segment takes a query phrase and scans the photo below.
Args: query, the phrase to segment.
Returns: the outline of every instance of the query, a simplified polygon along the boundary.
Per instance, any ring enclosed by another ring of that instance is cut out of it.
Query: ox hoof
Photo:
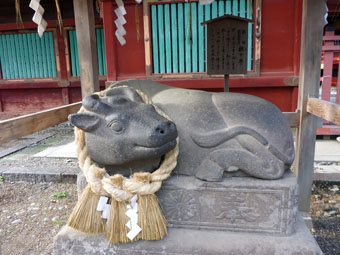
[[[209,160],[204,160],[201,165],[200,164],[199,171],[195,174],[196,178],[207,181],[222,181],[223,177],[223,170],[220,166],[213,162]]]

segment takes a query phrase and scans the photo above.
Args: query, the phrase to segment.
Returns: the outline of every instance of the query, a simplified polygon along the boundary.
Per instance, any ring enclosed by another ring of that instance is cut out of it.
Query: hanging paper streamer
[[[121,45],[123,45],[127,42],[126,41],[124,38],[125,33],[126,35],[126,31],[123,26],[123,25],[127,23],[127,22],[124,17],[124,16],[126,13],[126,12],[123,1],[121,0],[116,0],[116,3],[118,7],[115,10],[116,16],[117,14],[117,19],[114,21],[117,28],[117,29],[115,32],[115,34],[117,38]]]
[[[40,37],[42,37],[44,32],[45,31],[47,26],[47,22],[43,19],[44,8],[40,5],[40,0],[31,0],[29,7],[34,10],[35,10],[35,13],[32,19],[34,23],[36,23],[38,26],[38,33]]]
[[[211,4],[211,3],[215,1],[216,0],[201,0],[199,1],[201,5]]]
[[[108,220],[110,216],[110,204],[107,203],[109,198],[104,196],[101,196],[98,203],[97,207],[97,211],[103,212],[102,213],[102,217],[103,219],[107,219]]]
[[[130,230],[127,234],[126,236],[131,240],[132,240],[139,234],[142,229],[138,226],[138,206],[137,201],[138,197],[139,196],[135,195],[131,198],[131,205],[127,205],[126,217],[127,215],[129,219],[129,220],[126,224],[126,228],[127,226]]]

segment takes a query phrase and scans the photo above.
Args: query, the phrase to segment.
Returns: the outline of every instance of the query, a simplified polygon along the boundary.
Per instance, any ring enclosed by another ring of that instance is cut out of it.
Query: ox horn
[[[99,114],[105,114],[111,111],[112,109],[110,106],[103,102],[101,100],[97,94],[91,94],[93,95],[86,96],[82,101],[82,103],[85,109]]]

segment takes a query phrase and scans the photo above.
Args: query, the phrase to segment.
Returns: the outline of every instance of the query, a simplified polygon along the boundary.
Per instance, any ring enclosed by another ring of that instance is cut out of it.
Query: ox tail
[[[291,164],[294,159],[294,153],[288,153],[289,155],[287,156],[277,149],[275,146],[271,145],[265,137],[255,130],[251,128],[242,126],[234,126],[236,127],[222,129],[208,132],[203,134],[193,133],[191,135],[192,140],[199,146],[205,148],[210,148],[215,147],[239,135],[250,135],[258,141],[268,149],[273,155],[286,164]]]

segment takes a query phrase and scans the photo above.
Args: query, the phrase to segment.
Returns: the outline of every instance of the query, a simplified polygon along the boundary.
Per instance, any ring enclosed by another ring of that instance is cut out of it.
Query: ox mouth
[[[150,151],[162,151],[167,152],[175,148],[176,144],[176,138],[172,140],[161,145],[149,146],[142,145],[136,144],[136,147],[143,150]]]

